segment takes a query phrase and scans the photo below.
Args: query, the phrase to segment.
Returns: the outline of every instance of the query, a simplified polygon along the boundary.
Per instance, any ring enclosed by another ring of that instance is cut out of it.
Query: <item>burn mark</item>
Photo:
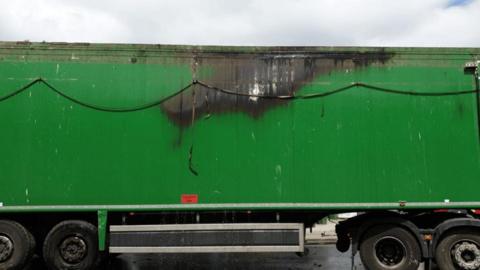
[[[374,52],[340,52],[318,53],[301,53],[289,54],[285,53],[271,54],[236,54],[232,55],[224,54],[200,54],[192,57],[192,71],[194,78],[216,87],[233,91],[239,95],[230,94],[216,91],[198,84],[193,85],[192,88],[175,96],[163,103],[161,107],[172,121],[183,127],[192,125],[192,115],[195,120],[215,114],[242,112],[254,118],[258,118],[271,108],[288,104],[289,100],[260,98],[244,95],[275,96],[291,96],[304,86],[310,83],[319,75],[329,74],[333,71],[362,68],[375,64],[385,65],[394,55],[382,50]],[[208,76],[199,73],[202,68],[212,69]],[[195,111],[194,117],[191,111]]]

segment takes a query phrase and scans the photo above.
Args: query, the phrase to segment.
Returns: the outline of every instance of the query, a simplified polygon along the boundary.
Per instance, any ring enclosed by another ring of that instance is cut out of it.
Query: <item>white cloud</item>
[[[106,11],[101,11],[82,7],[66,5],[56,1],[30,0],[32,1],[9,1],[2,4],[2,9],[0,12],[0,22],[2,26],[0,34],[0,40],[7,40],[58,41],[86,41],[91,40],[96,41],[123,40],[128,41],[131,37],[128,28],[119,20],[112,16]]]
[[[180,0],[172,1],[150,0],[139,1],[87,0],[17,0],[4,2],[0,11],[0,40],[65,41],[141,43],[206,44],[233,45],[347,45],[394,46],[480,46],[480,31],[476,30],[480,24],[480,0],[475,0],[465,5],[448,7],[450,0],[342,0],[254,0],[232,1],[210,0]]]
[[[447,8],[435,8],[423,19],[421,24],[414,28],[408,33],[384,42],[389,45],[396,45],[421,46],[424,44],[439,46],[473,46],[480,47],[480,31],[477,29],[480,24],[480,1],[476,1],[466,6],[455,6]],[[374,44],[375,40],[369,41]]]

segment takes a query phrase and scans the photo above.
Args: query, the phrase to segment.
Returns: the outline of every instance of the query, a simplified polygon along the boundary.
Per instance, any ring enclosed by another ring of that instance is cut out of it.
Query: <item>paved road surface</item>
[[[243,270],[256,269],[266,270],[269,269],[276,270],[313,269],[332,270],[351,269],[351,262],[349,254],[342,254],[337,251],[333,245],[316,245],[309,247],[310,253],[307,257],[299,257],[295,254],[287,253],[270,254],[266,253],[262,254],[248,254],[244,253],[238,254],[177,254],[155,255],[121,255],[113,261],[110,269],[121,270],[181,270],[185,269],[206,270],[229,269],[227,270],[239,269]],[[364,270],[357,257],[356,270]]]
[[[263,253],[209,254],[150,254],[140,255],[124,254],[112,259],[109,266],[104,270],[186,270],[192,269],[199,270],[258,270],[309,270],[313,269],[330,270],[334,270],[351,269],[349,253],[342,254],[337,251],[334,245],[309,245],[310,254],[303,258],[291,253]],[[29,270],[46,270],[38,258],[33,263]],[[364,270],[358,257],[356,259],[356,270]]]
[[[102,270],[188,270],[192,269],[197,270],[316,270],[350,270],[351,266],[350,253],[340,253],[336,250],[334,245],[309,245],[310,254],[305,257],[298,257],[297,255],[289,253],[278,253],[274,254],[270,253],[256,254],[239,253],[235,254],[166,254],[160,255],[156,254],[134,255],[129,254],[121,255],[112,259],[109,266]],[[38,258],[28,270],[46,270]],[[355,260],[355,270],[365,270],[360,261],[357,254]],[[423,269],[422,265],[419,269]]]

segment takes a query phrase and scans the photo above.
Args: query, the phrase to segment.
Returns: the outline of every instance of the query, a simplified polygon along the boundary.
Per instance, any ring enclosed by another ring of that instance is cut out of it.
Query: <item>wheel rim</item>
[[[0,262],[4,262],[8,260],[12,255],[13,253],[14,247],[13,243],[11,239],[5,235],[0,235]]]
[[[468,270],[474,270],[480,268],[480,249],[478,243],[473,242],[469,240],[461,240],[453,244],[450,250],[452,259],[455,264],[461,269]]]
[[[86,257],[87,253],[87,245],[85,241],[81,238],[77,236],[70,236],[63,240],[63,241],[60,246],[60,252],[61,256],[67,263],[74,264],[79,263]]]
[[[401,264],[405,261],[407,251],[405,246],[402,241],[397,238],[388,236],[389,237],[384,237],[380,239],[376,242],[374,246],[375,250],[375,257],[378,263],[379,263],[386,268],[390,268],[395,267]]]

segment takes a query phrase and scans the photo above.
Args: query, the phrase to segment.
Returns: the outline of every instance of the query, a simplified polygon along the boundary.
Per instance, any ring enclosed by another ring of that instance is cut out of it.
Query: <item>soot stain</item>
[[[195,54],[192,58],[192,73],[197,77],[197,69],[204,67],[212,69],[211,75],[204,79],[200,77],[198,79],[218,88],[227,89],[243,95],[281,96],[293,95],[304,86],[310,83],[320,75],[328,75],[335,71],[364,68],[373,64],[382,65],[386,64],[395,54],[379,50],[374,52],[339,52],[317,53],[280,53],[224,54],[220,53],[208,54]],[[230,94],[221,92],[196,84],[189,89],[173,97],[161,104],[161,108],[168,116],[170,120],[181,127],[190,126],[193,122],[211,115],[240,112],[246,114],[254,119],[258,119],[267,111],[275,107],[288,104],[291,100],[269,99]]]

